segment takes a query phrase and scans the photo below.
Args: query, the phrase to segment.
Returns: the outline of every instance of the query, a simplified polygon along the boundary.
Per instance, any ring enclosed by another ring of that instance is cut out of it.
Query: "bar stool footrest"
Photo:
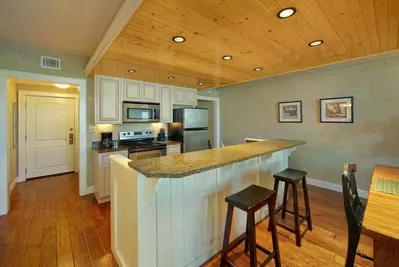
[[[274,250],[275,251],[270,251],[267,249],[263,247],[258,244],[256,244],[256,248],[260,250],[266,254],[268,255],[268,256],[265,261],[260,264],[260,266],[264,266],[268,263],[275,257],[276,251]]]

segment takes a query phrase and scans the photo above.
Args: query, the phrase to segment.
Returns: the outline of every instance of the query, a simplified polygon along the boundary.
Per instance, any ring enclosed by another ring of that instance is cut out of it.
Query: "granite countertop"
[[[98,153],[105,153],[121,151],[128,150],[128,147],[122,146],[120,145],[119,147],[114,149],[113,147],[106,148],[102,147],[94,147],[91,149],[98,151]]]
[[[129,166],[149,178],[180,178],[213,169],[265,155],[278,151],[298,146],[305,144],[305,142],[296,140],[275,139],[262,142],[257,142],[237,145],[213,149],[173,155],[150,159],[129,162]]]

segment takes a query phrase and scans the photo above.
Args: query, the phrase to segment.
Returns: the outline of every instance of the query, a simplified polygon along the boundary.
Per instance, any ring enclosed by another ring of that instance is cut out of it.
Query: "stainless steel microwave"
[[[123,122],[159,122],[160,120],[160,105],[158,104],[133,103],[131,103],[133,102],[124,102],[123,105]]]

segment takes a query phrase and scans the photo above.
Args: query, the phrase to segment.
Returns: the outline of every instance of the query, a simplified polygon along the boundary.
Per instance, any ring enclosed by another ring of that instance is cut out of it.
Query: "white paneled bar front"
[[[129,267],[162,267],[199,266],[221,250],[227,206],[225,202],[225,197],[241,190],[252,184],[256,184],[271,189],[274,183],[273,174],[281,171],[288,167],[288,157],[295,148],[289,148],[263,156],[181,178],[148,178],[128,166],[130,160],[120,155],[111,156],[111,228],[112,250],[120,266]],[[246,219],[246,214],[235,208],[231,240],[236,238],[245,231]],[[259,211],[256,217],[257,223],[268,215],[267,206]],[[277,205],[282,203],[282,185],[278,189]]]

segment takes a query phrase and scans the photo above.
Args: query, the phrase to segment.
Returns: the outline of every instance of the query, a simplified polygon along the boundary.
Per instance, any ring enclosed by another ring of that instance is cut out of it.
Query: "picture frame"
[[[350,97],[346,97],[326,98],[320,99],[320,123],[354,123],[354,97],[352,96]]]
[[[278,115],[279,123],[302,123],[302,101],[289,101],[287,102],[279,102],[278,105]]]

